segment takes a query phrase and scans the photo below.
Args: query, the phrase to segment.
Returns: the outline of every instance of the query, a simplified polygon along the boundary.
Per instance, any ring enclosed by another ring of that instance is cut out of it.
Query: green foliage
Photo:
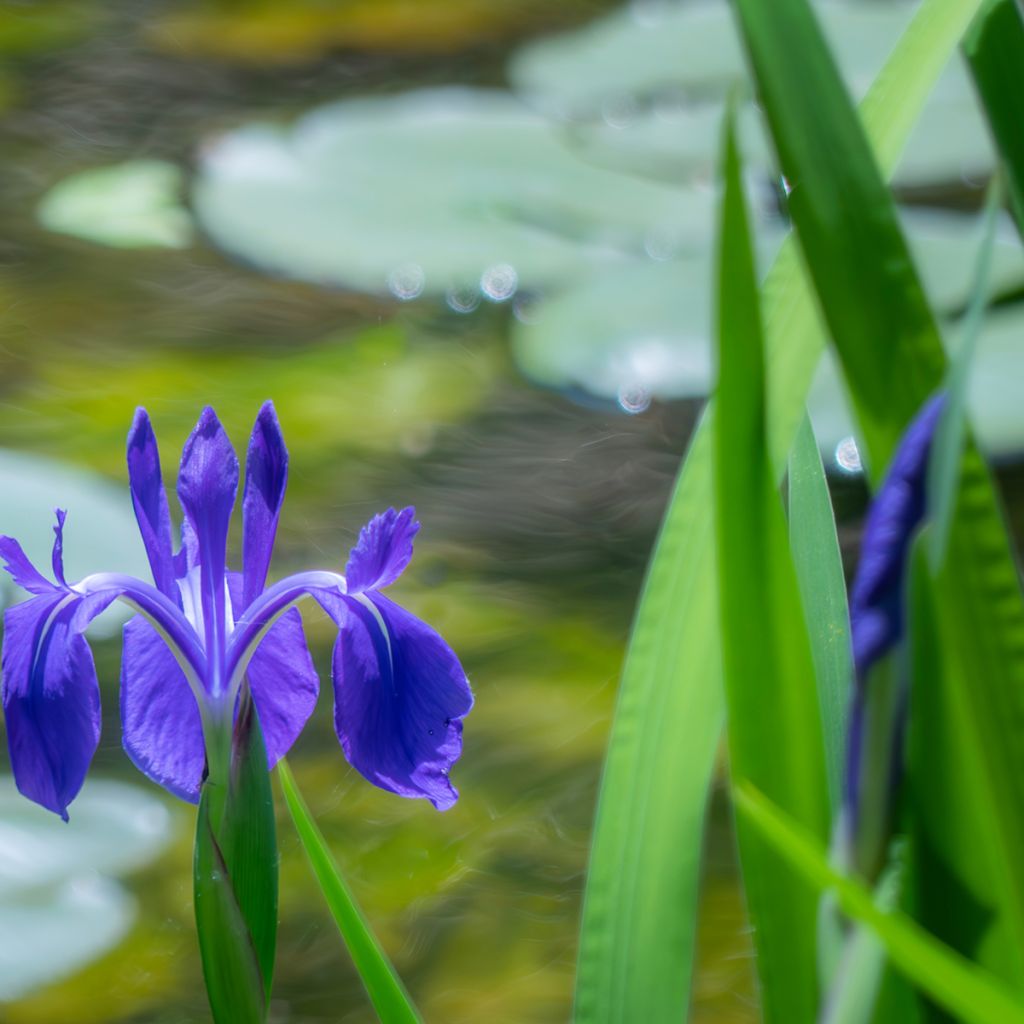
[[[649,568],[624,667],[593,836],[581,934],[575,1020],[589,1024],[642,1020],[657,1024],[677,1024],[688,1006],[695,938],[698,880],[704,812],[722,714],[718,669],[715,575],[709,530],[714,513],[709,424],[713,409],[696,433],[671,500]],[[794,245],[786,243],[765,284],[763,308],[766,350],[768,430],[773,465],[780,477],[804,411],[804,401],[823,342],[812,296],[804,280]],[[880,165],[891,174],[915,117],[979,3],[958,0],[926,0],[863,103],[862,114]]]
[[[203,784],[198,815],[194,865],[194,903],[206,985],[215,1024],[260,1024],[265,1020],[272,982],[277,922],[277,850],[273,803],[262,733],[248,686],[241,694],[230,750],[225,760],[212,733],[207,738],[209,775]]]
[[[996,979],[939,941],[901,912],[879,905],[874,895],[858,880],[842,875],[830,866],[822,848],[807,832],[751,785],[740,783],[733,792],[738,813],[797,870],[810,886],[834,892],[841,908],[851,919],[868,925],[884,946],[892,962],[936,1003],[970,1024],[1011,1024],[1024,1021],[1024,1002]]]
[[[390,961],[377,940],[333,858],[329,848],[299,791],[287,763],[283,760],[278,763],[278,773],[283,793],[298,835],[331,912],[382,1024],[419,1024],[421,1018]]]
[[[737,0],[742,24],[784,175],[797,185],[788,202],[798,236],[853,399],[874,478],[878,481],[905,425],[943,378],[944,360],[938,332],[901,234],[889,193],[880,177],[860,125],[822,41],[805,0],[784,0],[768,10],[751,0]],[[927,802],[934,815],[922,814],[919,883],[923,909],[943,907],[932,923],[946,939],[1020,985],[1024,938],[1024,906],[1018,869],[1024,855],[1024,747],[1015,724],[1024,687],[1024,609],[990,479],[976,449],[968,445],[947,564],[937,583],[937,604],[947,671],[942,675],[948,698],[921,729],[935,731],[922,745],[959,765],[973,764],[978,788],[951,787]],[[958,924],[986,907],[988,927],[970,936]],[[964,846],[965,835],[973,836],[970,852]],[[938,772],[927,788],[940,786]]]
[[[965,39],[963,48],[1009,180],[1011,203],[1022,238],[1024,238],[1024,133],[1020,130],[1024,119],[1024,16],[1015,0],[987,0]]]
[[[725,192],[721,222],[718,279],[719,376],[715,430],[716,523],[723,664],[732,777],[756,785],[824,842],[828,832],[828,793],[814,674],[795,574],[790,557],[785,520],[766,445],[763,349],[759,302],[732,120],[727,122],[724,164]],[[816,905],[810,891],[741,820],[738,831],[743,878],[755,934],[765,1019],[782,1022],[813,1019],[818,1003],[816,971]]]

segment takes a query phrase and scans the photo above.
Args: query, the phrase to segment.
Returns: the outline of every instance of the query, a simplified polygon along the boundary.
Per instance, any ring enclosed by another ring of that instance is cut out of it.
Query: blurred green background
[[[460,654],[477,694],[455,780],[463,797],[448,814],[377,791],[347,767],[331,728],[329,692],[290,758],[299,782],[357,895],[429,1021],[553,1022],[568,1019],[589,829],[624,644],[651,541],[711,373],[707,345],[713,164],[722,94],[742,74],[723,5],[520,0],[199,2],[8,2],[0,12],[0,481],[0,526],[38,554],[48,547],[53,504],[67,505],[70,572],[145,566],[132,528],[123,464],[124,437],[137,404],[152,413],[170,482],[182,443],[203,405],[213,404],[240,450],[261,401],[274,398],[291,453],[291,480],[272,573],[342,565],[362,523],[389,505],[416,504],[423,525],[415,559],[395,595],[440,630]],[[131,862],[117,862],[100,840],[120,791],[97,788],[80,833],[26,813],[8,793],[0,804],[0,851],[24,868],[1,877],[0,1019],[11,1024],[202,1021],[208,1018],[190,910],[192,812],[140,778],[120,751],[117,621],[93,641],[104,697],[104,733],[85,798],[103,777],[144,787],[152,833]],[[897,177],[909,233],[936,306],[952,320],[965,302],[981,185],[992,159],[966,84],[953,69]],[[370,1021],[374,1018],[285,818],[280,820],[283,894],[273,1021]],[[749,948],[726,809],[713,804],[693,1020],[736,1022],[756,1019]],[[1008,231],[997,249],[995,279],[1001,301],[979,351],[979,431],[1015,493],[1022,426],[1014,379],[1024,259]],[[850,2],[828,6],[852,88],[867,83],[914,3]],[[816,426],[834,476],[837,512],[853,524],[864,499],[835,382],[826,371],[818,383]],[[777,182],[751,109],[745,133],[759,236],[767,256],[782,235]],[[32,873],[31,842],[86,850],[81,859]],[[313,612],[306,627],[322,679],[327,679],[333,631]],[[54,936],[78,928],[84,943],[62,960]],[[123,875],[119,896],[96,894],[97,876]],[[116,913],[121,924],[105,937],[95,922]],[[35,922],[31,940],[12,934],[20,921]]]

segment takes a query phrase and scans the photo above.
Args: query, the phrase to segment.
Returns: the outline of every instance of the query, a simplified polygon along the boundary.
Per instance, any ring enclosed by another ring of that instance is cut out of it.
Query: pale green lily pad
[[[55,508],[60,507],[68,512],[64,533],[65,578],[72,583],[93,572],[108,571],[124,572],[148,580],[151,574],[131,506],[127,485],[119,486],[96,475],[38,455],[0,450],[0,492],[5,496],[0,505],[0,534],[16,537],[33,563],[49,577]],[[3,573],[0,582],[0,604],[16,603],[28,597]],[[101,632],[115,629],[126,615],[114,606],[102,615],[93,628]]]
[[[40,201],[37,211],[39,222],[49,230],[118,248],[144,248],[151,247],[184,248],[191,244],[193,233],[191,218],[180,202],[183,180],[182,170],[173,164],[155,160],[139,159],[111,166],[89,169],[74,174],[52,187]]]
[[[0,916],[10,940],[0,944],[0,1001],[10,1001],[69,974],[108,951],[123,938],[135,917],[135,901],[121,886],[103,875],[120,874],[146,865],[165,848],[171,837],[171,814],[161,801],[135,787],[113,781],[89,780],[72,806],[69,824],[18,794],[11,778],[0,778]]]
[[[633,3],[574,32],[541,39],[518,50],[509,63],[508,74],[513,86],[544,111],[559,117],[607,113],[629,98],[643,100],[680,89],[692,95],[720,95],[746,78],[745,63],[729,4],[715,0],[686,3]],[[816,4],[821,26],[846,77],[854,79],[869,78],[881,65],[913,14],[913,4],[897,2],[831,2]]]
[[[117,875],[147,864],[164,848],[170,836],[171,816],[165,805],[156,797],[135,786],[108,780],[90,779],[70,807],[68,823],[19,794],[11,777],[0,778],[0,901],[30,889],[44,888],[91,871]]]
[[[500,302],[521,289],[549,287],[644,256],[649,237],[671,235],[677,251],[706,246],[713,228],[713,198],[710,189],[666,185],[595,166],[577,158],[552,124],[504,92],[450,88],[333,104],[310,113],[289,129],[256,123],[211,143],[203,153],[192,202],[205,232],[220,246],[269,272],[408,299],[423,294],[448,294],[454,308],[467,310],[482,298]]]
[[[96,876],[83,876],[63,883],[52,891],[37,892],[17,901],[2,900],[0,907],[7,939],[0,947],[0,1002],[16,1000],[36,989],[70,975],[116,946],[126,935],[135,917],[135,900],[118,883]]]
[[[593,162],[670,180],[712,174],[717,157],[726,90],[747,77],[732,14],[726,3],[709,2],[627,8],[572,34],[541,40],[520,50],[509,63],[512,82],[530,102],[563,122],[573,144]],[[962,60],[956,58],[933,91],[906,147],[894,181],[907,187],[987,175],[995,161],[984,120]],[[914,12],[912,3],[846,2],[819,3],[820,21],[853,94],[862,95]],[[761,127],[747,123],[753,110],[747,106],[742,115],[748,166],[771,170],[771,154]]]
[[[531,378],[550,387],[577,388],[599,397],[616,400],[629,412],[640,411],[653,398],[699,397],[708,393],[711,380],[711,302],[713,279],[709,252],[700,256],[660,263],[640,264],[593,278],[577,288],[536,305],[514,328],[512,343],[516,363]],[[938,312],[957,312],[966,302],[978,239],[976,219],[966,215],[903,211],[903,222],[928,294]],[[993,293],[1003,295],[1024,286],[1024,252],[1007,222],[996,243],[992,275]],[[763,253],[773,251],[777,238],[762,237],[758,246]]]
[[[1017,455],[1024,449],[1024,407],[1021,402],[1021,382],[1024,378],[1024,305],[1017,304],[990,312],[980,332],[970,375],[968,398],[970,419],[981,448],[989,456],[1001,458]],[[816,375],[808,400],[808,408],[823,455],[831,469],[849,472],[860,470],[860,463],[852,436],[854,428],[850,407],[831,353],[826,353]],[[958,328],[952,324],[944,332],[947,343],[957,344]]]

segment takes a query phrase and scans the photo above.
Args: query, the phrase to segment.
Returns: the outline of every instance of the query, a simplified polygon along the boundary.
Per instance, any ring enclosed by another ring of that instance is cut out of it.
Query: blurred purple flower
[[[924,405],[905,431],[881,486],[870,505],[865,522],[860,559],[850,595],[850,611],[855,680],[854,696],[848,736],[845,811],[850,839],[857,832],[862,817],[864,756],[868,741],[866,733],[872,690],[867,681],[871,668],[901,641],[904,631],[905,609],[905,580],[911,544],[925,517],[927,472],[933,437],[945,404],[945,393],[939,392]],[[887,781],[884,787],[884,806],[876,809],[881,818],[889,812],[893,789],[901,771],[901,753],[906,714],[906,680],[899,685],[891,720],[874,724],[890,732],[883,746],[891,752],[891,761],[881,768]]]
[[[372,783],[403,796],[426,798],[443,811],[458,799],[447,773],[461,753],[462,720],[473,704],[470,687],[456,655],[436,632],[382,594],[410,561],[418,525],[412,508],[386,511],[363,528],[344,575],[329,571],[302,572],[264,588],[286,483],[288,458],[272,403],[261,408],[249,443],[243,499],[243,572],[226,569],[226,541],[240,475],[237,457],[212,408],[205,409],[184,448],[176,488],[183,512],[180,551],[173,553],[171,523],[154,434],[146,410],[138,409],[128,437],[127,455],[131,496],[155,584],[124,575],[100,572],[71,585],[65,581],[62,556],[65,512],[58,510],[50,582],[32,565],[15,539],[0,536],[0,556],[16,582],[35,596],[4,614],[3,695],[11,762],[21,793],[67,819],[67,808],[81,788],[101,733],[99,691],[93,657],[83,634],[91,620],[118,598],[139,613],[125,626],[121,678],[121,711],[124,747],[140,771],[185,800],[196,801],[206,771],[206,737],[230,728],[243,680],[247,676],[264,735],[270,768],[290,749],[312,711],[320,688],[295,604],[307,596],[315,599],[339,627],[332,665],[336,731],[349,762]]]

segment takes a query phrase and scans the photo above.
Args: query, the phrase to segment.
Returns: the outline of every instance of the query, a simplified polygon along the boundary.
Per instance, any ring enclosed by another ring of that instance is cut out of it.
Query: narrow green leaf
[[[987,0],[964,40],[963,50],[968,62],[992,132],[1007,172],[1011,202],[1020,234],[1024,239],[1024,132],[1020,129],[1024,121],[1024,16],[1015,0]]]
[[[277,921],[277,849],[273,802],[262,733],[249,689],[245,686],[241,694],[228,757],[219,759],[214,741],[208,757],[213,770],[201,790],[194,863],[194,900],[204,975],[216,1024],[246,1024],[265,1021],[272,981]],[[227,760],[226,771],[221,773],[221,760]]]
[[[996,222],[1002,199],[999,175],[993,178],[988,191],[982,234],[968,306],[959,333],[961,338],[948,368],[945,388],[947,395],[946,405],[936,431],[929,462],[927,487],[929,515],[932,523],[929,540],[929,554],[934,568],[938,568],[945,557],[955,509],[961,461],[967,429],[967,394],[970,370],[987,303],[994,247]]]
[[[819,449],[809,419],[805,417],[797,434],[789,460],[788,484],[790,544],[803,606],[817,682],[830,799],[833,812],[839,807],[843,774],[852,667],[846,586],[831,500]]]
[[[282,759],[277,767],[283,793],[299,837],[324,896],[372,1003],[382,1024],[419,1024],[421,1019],[393,966],[377,940],[336,864],[324,839],[300,793],[286,761]]]
[[[741,170],[730,117],[727,122],[723,161],[724,193],[720,229],[717,302],[719,367],[715,429],[716,516],[722,650],[731,771],[735,779],[750,780],[824,841],[828,831],[829,815],[820,719],[816,711],[814,671],[789,550],[785,518],[766,447],[763,347],[757,284],[741,181]],[[753,922],[764,1014],[767,1021],[812,1021],[818,1006],[816,967],[816,903],[810,890],[743,822],[737,822],[740,856],[749,913]]]
[[[754,0],[736,0],[744,36],[784,174],[794,185],[789,204],[807,266],[842,363],[865,440],[873,478],[878,481],[906,424],[943,378],[945,362],[938,331],[909,258],[889,194],[875,166],[867,141],[805,0],[778,0],[769,6]],[[958,764],[972,749],[982,757],[977,792],[946,793],[942,816],[929,828],[950,884],[921,889],[921,902],[990,904],[994,920],[982,946],[976,936],[943,932],[943,938],[1024,986],[1024,815],[1024,747],[1018,725],[1024,715],[1024,613],[1018,579],[988,471],[970,442],[964,456],[958,509],[952,529],[947,567],[937,581],[939,616],[947,643],[949,688],[959,691],[960,713],[943,731],[948,745],[928,744],[934,755]],[[966,856],[955,837],[970,834],[987,856]]]
[[[822,891],[833,890],[842,909],[851,918],[871,928],[884,945],[893,964],[936,1003],[969,1024],[1023,1024],[1024,1004],[997,979],[972,963],[934,937],[900,911],[878,907],[870,891],[858,881],[840,874],[830,865],[822,848],[807,832],[747,782],[734,787],[734,799],[738,812],[799,871],[809,884]]]
[[[577,1024],[678,1024],[688,1009],[694,948],[704,814],[723,715],[718,659],[717,602],[711,528],[714,513],[710,442],[712,410],[696,432],[667,509],[639,603],[624,667],[595,820],[582,921],[575,1010]],[[880,165],[891,175],[919,111],[982,0],[925,0],[860,107]],[[763,288],[767,355],[769,431],[773,463],[781,479],[825,338],[792,240],[786,242]]]
[[[250,934],[230,881],[230,873],[211,824],[211,800],[208,789],[201,794],[198,812],[194,862],[194,904],[204,977],[215,1024],[262,1024],[266,1018],[265,988]]]

